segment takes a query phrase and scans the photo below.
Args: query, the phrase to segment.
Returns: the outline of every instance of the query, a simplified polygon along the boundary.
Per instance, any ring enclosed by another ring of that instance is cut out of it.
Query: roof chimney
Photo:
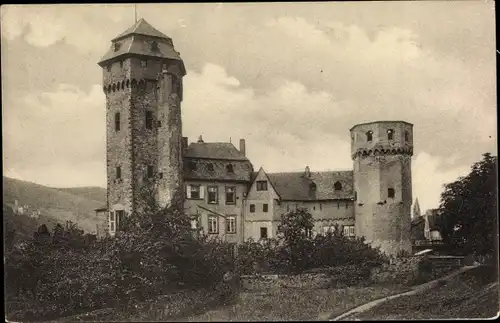
[[[246,156],[246,150],[245,143],[245,139],[240,139],[239,148],[240,152],[245,156]]]
[[[182,137],[182,150],[183,150],[187,149],[188,145],[188,137]]]
[[[198,143],[204,143],[203,138],[202,140],[202,135],[200,135],[198,139]]]
[[[311,178],[309,177],[311,177],[310,170],[309,166],[306,166],[305,171],[305,177]]]

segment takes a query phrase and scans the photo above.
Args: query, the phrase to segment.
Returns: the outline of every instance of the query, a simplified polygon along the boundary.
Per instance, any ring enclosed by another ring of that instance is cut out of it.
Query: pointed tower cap
[[[139,35],[143,35],[147,36],[160,38],[167,39],[171,39],[171,38],[162,33],[150,25],[147,21],[142,18],[138,21],[131,27],[126,30],[118,36],[111,40],[115,41],[133,34]]]

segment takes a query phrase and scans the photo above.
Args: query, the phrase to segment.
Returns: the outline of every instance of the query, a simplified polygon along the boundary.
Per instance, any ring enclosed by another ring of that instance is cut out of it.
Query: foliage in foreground
[[[312,236],[311,231],[313,224],[312,215],[302,208],[282,216],[276,239],[267,239],[258,242],[250,241],[238,247],[237,268],[242,274],[251,274],[261,272],[270,272],[278,274],[297,274],[323,269],[337,275],[342,271],[347,280],[349,275],[350,285],[369,277],[371,269],[381,265],[387,260],[381,252],[366,244],[362,238],[352,239],[344,236],[343,231],[338,225],[333,232],[323,235]],[[349,272],[345,272],[345,268],[350,268]]]
[[[50,319],[98,308],[128,306],[132,302],[151,299],[158,295],[181,291],[205,288],[209,289],[221,282],[224,274],[231,267],[231,261],[224,243],[193,234],[190,228],[190,218],[173,207],[163,208],[150,204],[124,221],[123,230],[118,232],[114,238],[108,238],[98,241],[91,239],[73,225],[64,228],[59,225],[51,232],[43,225],[34,235],[33,240],[22,246],[13,247],[6,255],[7,313],[10,318],[28,320]]]
[[[470,174],[446,185],[441,197],[441,201],[438,211],[438,226],[445,242],[453,247],[455,251],[467,255],[473,255],[490,257],[495,263],[498,256],[496,246],[498,225],[497,192],[497,178],[498,157],[485,153],[482,160],[473,165]]]

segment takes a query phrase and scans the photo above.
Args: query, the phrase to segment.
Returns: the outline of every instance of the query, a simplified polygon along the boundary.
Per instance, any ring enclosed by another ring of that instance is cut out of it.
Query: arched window
[[[212,163],[208,163],[207,166],[208,171],[214,171],[214,167]]]
[[[393,136],[394,132],[392,129],[388,129],[387,132],[388,141],[389,140],[393,140]]]
[[[395,196],[395,192],[394,188],[388,188],[388,198],[394,198]]]
[[[342,184],[338,181],[334,183],[334,189],[335,191],[339,191],[342,190]]]
[[[158,51],[159,47],[158,48],[158,43],[155,41],[154,40],[151,44],[151,50],[154,51]]]
[[[368,131],[366,134],[367,140],[367,142],[371,142],[373,139],[373,133],[372,131]]]
[[[234,173],[233,165],[232,164],[228,164],[226,167],[228,173]]]
[[[408,142],[409,140],[409,134],[407,130],[406,132],[405,130],[404,135],[405,142]]]

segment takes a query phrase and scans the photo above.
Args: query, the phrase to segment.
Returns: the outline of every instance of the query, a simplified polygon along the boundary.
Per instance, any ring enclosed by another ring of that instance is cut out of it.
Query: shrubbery
[[[184,290],[220,288],[224,273],[232,268],[231,259],[227,252],[227,245],[221,241],[209,240],[206,236],[193,234],[188,217],[174,208],[161,209],[155,205],[143,208],[141,212],[133,215],[124,221],[122,231],[117,232],[115,237],[96,241],[85,235],[73,225],[66,228],[58,226],[51,233],[43,225],[35,234],[33,240],[22,247],[14,247],[6,255],[7,311],[9,319],[20,320],[31,320],[50,319],[98,308],[123,306],[127,306],[132,302],[148,300],[158,295],[172,293]]]
[[[334,232],[326,235],[318,235],[314,237],[310,234],[313,226],[312,215],[305,210],[300,209],[282,216],[276,239],[266,239],[259,242],[249,241],[239,247],[237,261],[237,269],[242,274],[251,274],[267,272],[278,274],[298,274],[306,272],[321,271],[335,277],[339,283],[350,285],[369,279],[372,268],[382,265],[387,259],[377,250],[366,244],[362,238],[353,239],[343,236],[342,231],[338,226]]]

